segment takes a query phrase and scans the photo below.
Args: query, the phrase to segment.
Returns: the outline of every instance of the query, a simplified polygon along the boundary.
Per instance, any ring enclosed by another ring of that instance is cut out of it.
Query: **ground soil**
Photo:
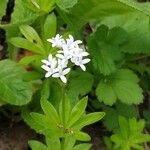
[[[29,139],[35,139],[37,138],[37,134],[22,122],[11,125],[9,124],[11,123],[5,122],[0,122],[0,150],[28,150],[28,144],[27,144]]]

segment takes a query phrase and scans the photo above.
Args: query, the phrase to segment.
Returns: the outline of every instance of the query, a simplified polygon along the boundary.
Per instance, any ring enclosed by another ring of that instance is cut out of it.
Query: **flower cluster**
[[[71,69],[69,68],[68,67],[69,60],[75,65],[81,67],[81,68],[84,72],[86,69],[85,64],[86,64],[91,61],[90,60],[89,58],[84,58],[90,54],[84,50],[85,49],[81,47],[80,44],[82,44],[82,41],[78,40],[75,41],[72,35],[69,35],[69,39],[68,37],[66,40],[62,38],[63,37],[58,34],[53,38],[46,40],[52,44],[52,47],[55,47],[59,49],[54,57],[50,54],[47,60],[42,60],[42,64],[43,63],[45,64],[41,66],[43,69],[47,71],[46,75],[44,76],[47,78],[51,76],[55,78],[60,78],[65,84],[67,81],[65,75],[69,73]]]

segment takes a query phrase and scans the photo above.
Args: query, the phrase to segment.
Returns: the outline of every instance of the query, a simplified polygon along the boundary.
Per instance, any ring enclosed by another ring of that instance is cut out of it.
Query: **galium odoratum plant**
[[[75,41],[72,35],[69,35],[69,39],[68,37],[66,40],[61,36],[58,34],[53,38],[46,40],[52,44],[52,47],[55,47],[59,49],[57,52],[58,53],[54,56],[53,56],[50,54],[49,53],[48,59],[41,60],[43,61],[41,62],[45,64],[41,66],[46,71],[45,77],[47,78],[51,76],[55,78],[59,78],[65,83],[67,82],[67,78],[64,76],[66,75],[70,72],[71,68],[69,66],[69,61],[75,65],[81,67],[81,68],[84,72],[86,69],[85,64],[86,64],[91,61],[90,60],[89,58],[84,58],[89,55],[89,53],[85,51],[85,49],[79,45],[83,44],[81,40],[77,40]]]
[[[70,101],[67,96],[63,96],[62,100],[60,103],[59,110],[58,110],[49,102],[47,100],[41,99],[41,105],[43,112],[43,114],[34,112],[30,113],[23,111],[23,117],[27,124],[29,124],[31,128],[35,129],[37,133],[43,134],[44,135],[46,139],[54,140],[57,139],[62,139],[57,141],[62,144],[60,144],[59,148],[56,150],[72,150],[70,149],[66,149],[65,145],[65,141],[69,138],[80,141],[90,141],[90,136],[86,133],[84,133],[81,129],[86,126],[96,122],[100,120],[104,117],[105,113],[103,112],[95,112],[87,114],[86,115],[85,110],[87,106],[87,98],[84,98],[77,103],[72,109]],[[30,144],[33,150],[35,149],[38,150],[36,147],[35,141],[30,141]],[[38,145],[40,145],[46,149],[47,150],[49,150],[48,147],[52,147],[47,143],[47,145],[43,145],[42,143],[38,143]],[[91,148],[89,147],[89,145],[87,149]]]

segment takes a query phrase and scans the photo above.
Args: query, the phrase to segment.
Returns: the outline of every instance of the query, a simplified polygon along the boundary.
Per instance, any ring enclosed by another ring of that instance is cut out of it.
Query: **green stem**
[[[60,83],[62,88],[62,121],[64,130],[63,133],[64,131],[64,136],[65,136],[66,120],[65,109],[66,104],[65,95],[65,88],[64,84]],[[65,150],[65,137],[63,137],[62,136],[61,146],[61,150]]]

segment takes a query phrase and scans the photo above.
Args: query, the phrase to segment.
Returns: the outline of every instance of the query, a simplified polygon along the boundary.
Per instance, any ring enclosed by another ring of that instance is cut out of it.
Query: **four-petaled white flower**
[[[79,44],[82,44],[82,41],[81,40],[77,40],[75,41],[72,35],[71,36],[70,34],[68,39],[66,39],[66,45],[69,46],[67,47],[71,49],[74,48],[79,47]]]
[[[56,73],[55,73],[51,76],[55,78],[60,78],[65,84],[67,82],[67,78],[64,76],[69,73],[71,69],[69,68],[64,69],[62,68],[57,68]]]
[[[45,70],[48,72],[45,74],[45,76],[46,78],[51,76],[51,75],[57,71],[55,71],[56,69],[57,63],[56,58],[53,58],[51,54],[48,56],[48,60],[42,60],[42,61],[45,65],[40,66]]]
[[[68,66],[69,60],[78,67],[79,65],[84,72],[86,69],[85,64],[86,64],[91,61],[90,60],[89,58],[84,58],[89,55],[88,51],[87,53],[84,48],[79,45],[82,44],[82,41],[78,40],[75,41],[72,35],[69,35],[69,38],[65,40],[58,33],[56,36],[51,39],[46,40],[49,41],[52,45],[52,47],[56,47],[59,48],[55,57],[54,58],[51,54],[48,56],[48,60],[42,60],[42,64],[43,63],[45,64],[41,66],[47,72],[45,76],[45,77],[49,77],[51,76],[55,78],[59,78],[65,83],[67,82],[67,78],[64,76],[67,75],[70,71],[72,69],[68,68]]]
[[[62,45],[65,44],[65,40],[61,37],[63,36],[60,36],[58,33],[56,36],[51,39],[47,39],[48,42],[52,43],[52,47],[56,47],[61,48]]]

